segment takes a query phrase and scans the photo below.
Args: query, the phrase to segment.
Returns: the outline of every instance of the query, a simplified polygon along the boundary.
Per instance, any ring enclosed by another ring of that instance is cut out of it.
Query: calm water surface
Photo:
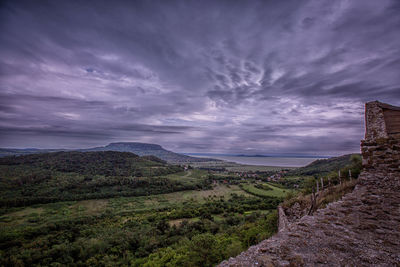
[[[206,157],[218,159],[241,164],[252,165],[270,166],[291,167],[301,167],[305,166],[314,161],[319,158],[308,158],[300,157],[302,158],[290,157],[253,157],[231,156],[219,156],[209,155],[205,156],[199,155],[195,155],[195,157]]]

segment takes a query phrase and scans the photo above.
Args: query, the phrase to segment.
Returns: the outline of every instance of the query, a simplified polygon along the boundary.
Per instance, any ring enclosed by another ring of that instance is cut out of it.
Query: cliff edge
[[[355,189],[346,195],[339,201],[330,204],[325,208],[317,211],[311,216],[305,216],[295,223],[287,224],[279,233],[242,253],[236,257],[223,262],[218,266],[355,266],[400,266],[400,108],[374,101],[366,104],[366,128],[365,139],[361,143],[364,170],[360,175]]]

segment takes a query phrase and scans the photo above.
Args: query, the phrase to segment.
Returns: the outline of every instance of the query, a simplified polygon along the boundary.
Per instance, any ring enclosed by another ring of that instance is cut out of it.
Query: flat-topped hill
[[[155,156],[161,159],[170,163],[180,163],[197,162],[216,161],[218,160],[207,158],[198,158],[176,153],[165,149],[161,146],[156,144],[141,143],[135,142],[119,142],[115,143],[110,143],[108,146],[85,149],[82,151],[111,151],[130,152],[136,154],[140,156],[146,156],[150,155]]]

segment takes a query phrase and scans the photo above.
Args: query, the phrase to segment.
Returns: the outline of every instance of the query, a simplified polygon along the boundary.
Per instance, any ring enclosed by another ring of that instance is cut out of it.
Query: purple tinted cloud
[[[400,16],[400,4],[397,0],[309,1],[143,1],[5,1],[0,7],[0,144],[4,147],[62,147],[69,148],[102,145],[112,141],[155,142],[175,151],[186,152],[342,154],[359,151],[359,140],[363,138],[363,102],[377,100],[400,106]]]

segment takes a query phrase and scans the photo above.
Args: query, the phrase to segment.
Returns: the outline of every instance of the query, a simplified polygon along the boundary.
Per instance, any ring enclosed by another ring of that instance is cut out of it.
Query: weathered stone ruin
[[[388,172],[400,172],[400,108],[375,101],[366,104],[366,110],[365,114],[366,126],[365,140],[361,141],[361,149],[363,157],[363,166],[366,171],[373,170],[377,171],[378,170],[383,173]]]
[[[311,216],[307,215],[292,223],[285,220],[284,211],[279,210],[281,227],[279,232],[271,238],[263,241],[237,256],[221,263],[220,266],[382,266],[400,266],[400,108],[377,102],[366,103],[366,128],[365,139],[361,143],[364,170],[359,176],[356,187],[352,192],[347,194],[339,201],[329,204],[326,208],[318,210]]]

